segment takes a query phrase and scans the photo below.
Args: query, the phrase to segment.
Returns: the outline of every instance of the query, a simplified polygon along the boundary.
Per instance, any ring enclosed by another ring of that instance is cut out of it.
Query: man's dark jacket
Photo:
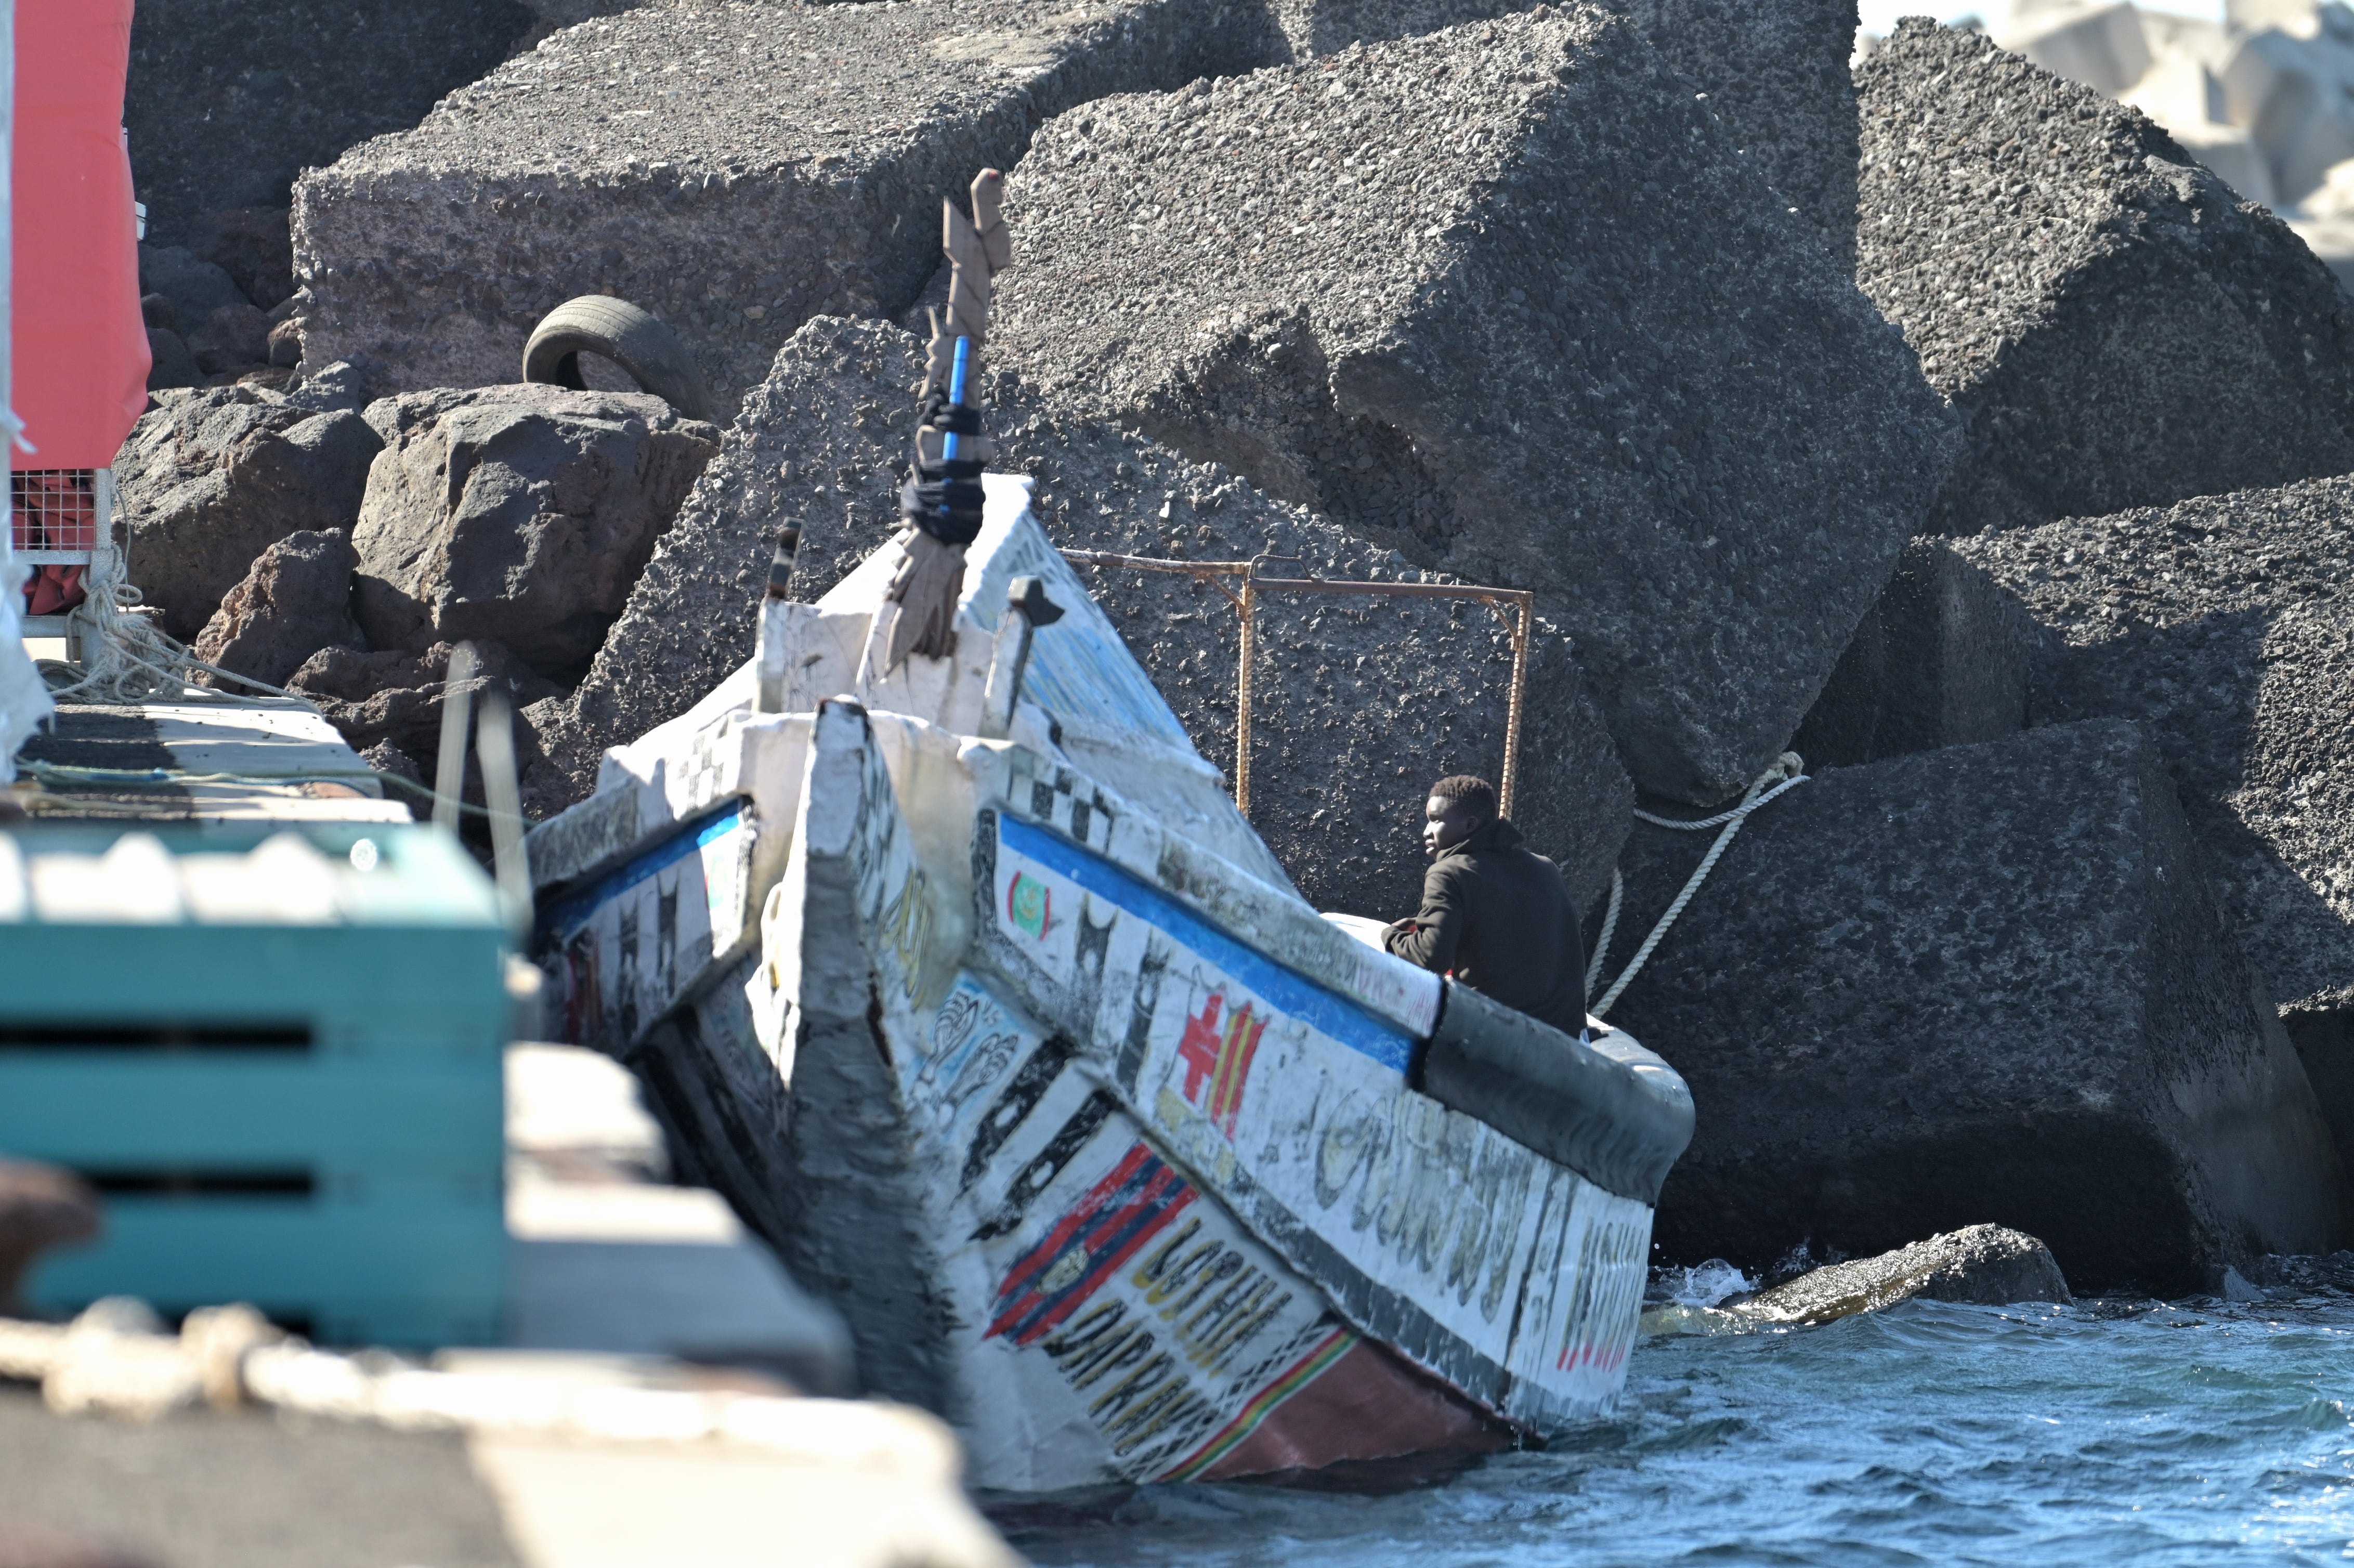
[[[1422,907],[1409,930],[1391,929],[1384,940],[1389,952],[1435,972],[1452,971],[1458,982],[1575,1036],[1585,1027],[1585,960],[1580,923],[1555,863],[1522,847],[1522,834],[1510,821],[1499,819],[1481,827],[1439,855],[1426,874]]]

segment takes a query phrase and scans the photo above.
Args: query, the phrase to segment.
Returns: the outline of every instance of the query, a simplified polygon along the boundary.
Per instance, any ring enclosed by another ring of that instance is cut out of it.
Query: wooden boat
[[[990,474],[982,531],[969,547],[949,652],[882,667],[897,545],[887,545],[816,605],[766,601],[757,656],[684,715],[606,756],[595,794],[530,835],[542,961],[569,1039],[607,1049],[638,1069],[692,1179],[716,1186],[848,1320],[868,1388],[942,1413],[963,1432],[978,1486],[1034,1490],[1120,1480],[1215,1478],[1536,1439],[1606,1410],[1622,1387],[1642,1295],[1656,1192],[1691,1130],[1688,1091],[1659,1058],[1598,1023],[1578,1041],[1381,952],[1304,902],[1029,511],[1027,482]]]

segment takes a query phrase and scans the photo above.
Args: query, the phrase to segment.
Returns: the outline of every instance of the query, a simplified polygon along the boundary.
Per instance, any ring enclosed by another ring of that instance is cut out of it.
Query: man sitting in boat
[[[1452,974],[1458,981],[1576,1037],[1585,1029],[1585,958],[1578,916],[1555,863],[1523,847],[1522,834],[1511,821],[1499,816],[1496,789],[1480,778],[1459,774],[1437,780],[1427,796],[1423,839],[1430,860],[1419,914],[1387,927],[1383,942],[1388,951],[1427,969]]]

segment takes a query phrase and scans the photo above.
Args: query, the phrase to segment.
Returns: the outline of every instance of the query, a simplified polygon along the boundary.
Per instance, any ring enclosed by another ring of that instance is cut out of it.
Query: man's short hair
[[[1468,775],[1444,777],[1430,788],[1429,796],[1451,803],[1469,803],[1483,821],[1495,819],[1498,814],[1498,799],[1494,787],[1482,778]]]

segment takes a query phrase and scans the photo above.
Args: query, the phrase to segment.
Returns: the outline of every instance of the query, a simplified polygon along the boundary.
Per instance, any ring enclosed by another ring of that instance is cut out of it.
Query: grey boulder
[[[439,758],[444,702],[452,690],[448,678],[454,645],[440,642],[418,652],[362,650],[341,644],[326,646],[308,657],[288,682],[289,688],[311,701],[355,749],[370,758],[370,766],[398,773],[404,758],[421,779],[432,779]],[[496,642],[477,640],[472,643],[476,661],[474,676],[458,688],[478,714],[482,694],[496,691],[515,709],[555,697],[558,690]],[[527,726],[516,726],[519,768],[540,765],[540,754]],[[480,801],[479,769],[469,756],[467,791]]]
[[[175,316],[175,328],[188,331],[208,320],[214,312],[226,306],[252,303],[224,268],[196,256],[186,246],[141,244],[136,254],[142,296],[158,295],[168,301]]]
[[[289,208],[282,206],[231,207],[204,213],[197,220],[187,249],[224,270],[249,301],[264,309],[274,308],[294,292]]]
[[[217,308],[186,336],[199,366],[207,376],[240,370],[267,364],[270,358],[269,338],[272,324],[264,312],[242,300]]]
[[[150,326],[146,334],[151,353],[151,368],[146,384],[150,391],[196,387],[202,381],[204,374],[186,342],[175,331]]]
[[[1700,1110],[1695,1138],[1661,1193],[1656,1235],[1669,1258],[1725,1257],[1756,1269],[1797,1245],[1873,1254],[1923,1233],[1990,1219],[2041,1236],[2078,1288],[2188,1293],[2262,1253],[2327,1250],[2341,1234],[2341,1175],[2321,1110],[2262,985],[2221,914],[2157,747],[2137,725],[2105,718],[1823,773],[1757,812],[1610,1015],[1685,1075]],[[1626,859],[1629,888],[1622,955],[1656,918],[1712,837],[1637,826]]]
[[[2285,224],[2232,192],[2142,113],[1996,48],[1983,35],[1946,29],[1911,18],[1858,69],[1862,132],[1858,281],[1919,355],[1924,374],[1960,408],[1969,443],[1938,502],[1934,526],[1950,534],[2028,525],[2354,470],[2354,302]]]
[[[2029,1302],[2067,1303],[2073,1299],[2064,1277],[2048,1247],[2035,1236],[1999,1225],[1980,1224],[1928,1238],[1879,1255],[1829,1265],[1751,1297],[1732,1308],[1742,1315],[1773,1322],[1818,1324],[1916,1298],[1990,1306]]]
[[[823,319],[809,322],[779,355],[770,377],[747,398],[722,454],[705,472],[573,700],[530,712],[554,768],[529,785],[539,812],[567,805],[592,784],[599,754],[682,712],[752,653],[758,605],[779,527],[802,530],[792,594],[817,599],[898,527],[896,498],[921,362],[917,340],[888,323]],[[1416,819],[1429,783],[1447,771],[1500,771],[1510,664],[1502,627],[1485,608],[1440,602],[1268,596],[1258,615],[1253,821],[1305,895],[1323,907],[1390,916],[1410,913],[1422,879]],[[1040,523],[1064,547],[1166,558],[1241,560],[1263,552],[1298,557],[1266,570],[1395,579],[1423,575],[1302,508],[1270,500],[1217,465],[1197,463],[1056,407],[1011,377],[998,378],[988,419],[1003,471],[1031,474]],[[1537,848],[1558,860],[1581,900],[1601,890],[1627,830],[1632,792],[1562,634],[1541,625],[1532,662],[1518,818]],[[1108,566],[1080,571],[1204,754],[1225,770],[1234,766],[1238,620],[1225,599],[1184,578]]]
[[[130,575],[150,603],[162,607],[164,630],[182,641],[193,640],[267,546],[295,532],[349,528],[358,514],[371,461],[382,442],[358,414],[253,386],[239,386],[158,393],[118,454],[114,468],[121,506],[130,530]]]
[[[466,639],[495,639],[543,676],[567,682],[585,670],[694,481],[719,448],[716,429],[679,416],[658,397],[519,385],[405,394],[370,405],[366,418],[384,440],[352,537],[359,556],[355,612],[372,648],[412,651]]]
[[[1271,29],[1246,5],[1222,10],[1179,0],[1128,0],[1084,10],[1050,0],[912,0],[893,5],[661,5],[592,20],[561,32],[441,103],[412,132],[367,143],[300,180],[293,220],[298,274],[315,298],[306,320],[306,351],[315,358],[372,359],[393,389],[496,383],[514,377],[527,335],[548,310],[591,291],[631,299],[669,323],[692,345],[723,418],[764,375],[782,342],[810,315],[892,313],[914,300],[939,261],[939,201],[963,196],[977,171],[1018,160],[1040,120],[1104,93],[1167,87],[1265,63]]]
[[[346,529],[292,534],[265,548],[245,578],[231,588],[193,644],[196,657],[220,668],[274,685],[282,685],[317,650],[331,646],[360,648],[363,640],[350,611],[352,579],[358,559]],[[216,682],[236,691],[236,683]]]
[[[1009,180],[1007,212],[1021,249],[1001,280],[995,355],[1051,397],[1125,422],[1193,461],[1223,462],[1278,498],[1312,506],[1359,535],[1466,579],[1539,590],[1553,620],[1572,630],[1614,737],[1639,787],[1675,799],[1708,802],[1740,789],[1787,742],[1925,514],[1956,441],[1952,416],[1837,260],[1628,20],[1583,6],[1498,19],[1161,96],[1112,99],[1055,119]]]
[[[2027,727],[2031,690],[2047,636],[2016,595],[1945,538],[1918,538],[1906,548],[1893,579],[1862,623],[1792,742],[1810,768],[1854,766],[1907,753],[1999,738]]]

